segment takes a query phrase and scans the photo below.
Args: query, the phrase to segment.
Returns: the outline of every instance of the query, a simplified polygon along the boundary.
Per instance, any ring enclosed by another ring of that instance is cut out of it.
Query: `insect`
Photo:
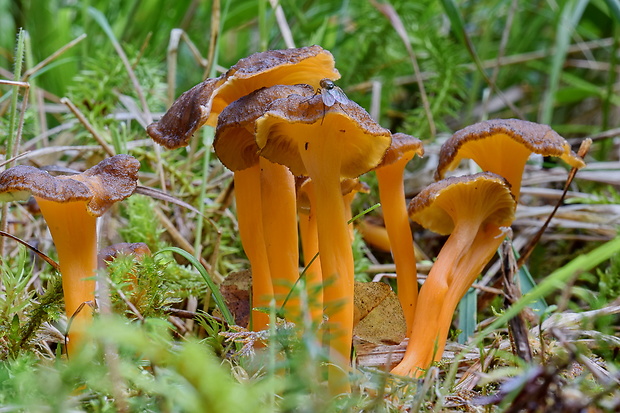
[[[320,87],[316,92],[321,94],[322,100],[325,106],[330,107],[334,105],[337,102],[341,104],[347,104],[349,100],[345,93],[344,93],[340,87],[336,86],[334,82],[327,78],[323,78],[319,83]]]

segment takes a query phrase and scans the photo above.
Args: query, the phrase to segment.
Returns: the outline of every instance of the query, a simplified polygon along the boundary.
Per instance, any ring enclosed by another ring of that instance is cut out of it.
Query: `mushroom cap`
[[[309,98],[295,95],[273,102],[268,111],[256,121],[256,142],[261,150],[260,155],[274,162],[288,166],[294,175],[307,175],[300,151],[319,140],[337,140],[341,155],[340,174],[342,178],[354,178],[372,169],[380,162],[391,142],[391,132],[376,123],[364,109],[352,101],[328,107],[324,105],[320,95]]]
[[[219,115],[227,105],[259,88],[282,84],[292,85],[302,83],[310,84],[314,88],[318,87],[320,80],[324,78],[338,79],[340,75],[336,69],[334,59],[330,52],[316,45],[294,49],[272,50],[256,53],[240,60],[219,78],[209,79],[186,92],[179,97],[160,121],[149,125],[147,131],[154,140],[170,149],[187,145],[192,135],[205,124],[215,127]]]
[[[408,211],[410,218],[431,231],[444,235],[450,234],[454,230],[457,219],[479,215],[484,216],[482,223],[493,224],[499,226],[508,226],[513,222],[516,203],[508,183],[503,177],[489,172],[483,172],[477,174],[447,178],[429,185],[410,201]]]
[[[129,196],[133,193],[137,185],[139,162],[131,156],[121,154],[105,159],[98,164],[82,173],[69,176],[53,176],[37,168],[31,166],[21,165],[8,169],[0,174],[0,201],[25,200],[31,195],[44,199],[61,203],[72,201],[84,201],[88,212],[95,216],[101,216],[112,204]]]
[[[242,170],[250,167],[258,162],[259,150],[255,140],[255,121],[266,112],[271,104],[276,100],[294,94],[308,97],[314,95],[314,88],[308,85],[277,85],[271,87],[258,89],[251,93],[238,99],[226,107],[219,116],[213,145],[216,153],[221,162],[229,169],[233,171]]]
[[[177,98],[173,104],[158,122],[151,123],[147,128],[147,132],[152,139],[159,144],[169,149],[173,149],[187,145],[190,139],[195,132],[206,123],[211,112],[210,108],[212,95],[217,86],[223,82],[221,78],[210,78],[190,89]]]
[[[532,152],[546,156],[552,156],[559,157],[573,167],[580,168],[586,165],[582,159],[572,151],[569,143],[549,126],[517,119],[493,119],[468,126],[458,131],[442,145],[439,157],[439,162],[435,176],[436,180],[442,179],[447,171],[455,169],[461,160],[465,158],[473,159],[484,170],[499,173],[499,169],[492,166],[501,165],[505,167],[513,162],[518,153],[527,156]]]
[[[404,156],[409,154],[412,156],[417,155],[421,157],[424,155],[424,148],[421,140],[412,136],[402,133],[397,133],[392,135],[392,142],[385,155],[381,163],[376,167],[378,168],[395,163]]]

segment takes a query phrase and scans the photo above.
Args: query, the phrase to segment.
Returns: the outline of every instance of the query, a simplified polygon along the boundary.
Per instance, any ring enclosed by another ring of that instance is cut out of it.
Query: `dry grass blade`
[[[287,48],[295,48],[295,44],[293,38],[292,33],[288,24],[282,8],[278,0],[269,0],[272,7],[274,9],[279,28]]]
[[[517,269],[521,268],[521,267],[529,257],[545,231],[560,206],[563,202],[567,192],[578,170],[577,168],[572,168],[566,181],[562,195],[556,204],[553,210],[549,215],[546,221],[524,249],[521,256],[517,262]],[[582,158],[584,158],[588,152],[592,143],[592,139],[587,139],[582,142],[578,155]]]
[[[430,133],[430,137],[434,137],[436,134],[436,128],[427,94],[424,85],[415,52],[414,52],[406,30],[398,14],[391,4],[387,3],[380,3],[375,0],[371,0],[371,2],[380,12],[386,16],[401,39],[409,55],[413,67],[416,80],[427,119],[429,123]]]
[[[86,34],[82,34],[72,41],[66,44],[57,50],[49,56],[30,69],[25,72],[22,78],[23,81],[27,81],[28,79],[46,66],[60,56],[65,52],[79,43],[87,37]]]
[[[110,156],[114,156],[115,154],[114,149],[108,145],[104,138],[98,133],[90,122],[86,118],[80,110],[67,98],[61,98],[61,103],[65,104],[90,133],[101,146],[106,153]]]
[[[29,244],[25,241],[13,235],[3,231],[0,231],[0,236],[7,237],[12,239],[20,243],[32,251],[38,256],[50,265],[57,271],[61,271],[60,270],[59,264],[42,252],[33,246]]]

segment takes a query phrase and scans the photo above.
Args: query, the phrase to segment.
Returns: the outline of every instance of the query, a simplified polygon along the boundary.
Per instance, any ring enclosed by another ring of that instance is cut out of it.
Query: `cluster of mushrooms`
[[[148,133],[157,142],[171,149],[187,145],[193,133],[205,124],[216,128],[214,149],[221,162],[233,172],[240,236],[252,269],[252,308],[266,308],[273,299],[294,320],[302,311],[299,300],[284,301],[300,276],[298,241],[301,237],[306,293],[314,295],[305,305],[314,322],[327,317],[332,360],[341,367],[348,366],[353,330],[353,261],[349,223],[352,180],[373,169],[377,176],[383,213],[396,270],[398,295],[408,327],[409,344],[403,361],[392,370],[396,374],[417,377],[442,355],[452,317],[457,304],[500,245],[514,217],[524,165],[531,153],[560,157],[574,168],[585,166],[566,141],[547,126],[519,120],[493,120],[472,125],[457,133],[442,146],[435,182],[412,200],[407,211],[403,185],[404,166],[416,155],[424,155],[420,140],[404,134],[394,134],[378,125],[359,105],[332,92],[338,74],[331,54],[318,46],[295,49],[266,51],[241,60],[222,76],[207,80],[181,95],[160,121],[149,126]],[[439,234],[450,234],[419,294],[413,240],[408,218]],[[473,159],[485,173],[443,179],[446,172],[455,168],[463,158]],[[266,329],[268,318],[264,311],[254,310],[252,329]]]
[[[252,270],[252,330],[266,330],[270,318],[265,310],[274,302],[292,321],[308,313],[317,327],[325,320],[330,356],[337,367],[329,370],[329,382],[344,389],[352,342],[354,317],[353,298],[354,264],[351,245],[350,202],[355,193],[366,189],[355,179],[371,170],[376,172],[385,224],[397,273],[397,292],[406,319],[409,342],[404,359],[393,370],[394,374],[417,377],[442,355],[455,307],[498,248],[514,218],[524,166],[531,153],[560,157],[573,167],[584,167],[583,160],[572,152],[568,143],[547,126],[519,120],[493,120],[472,125],[454,134],[442,147],[435,182],[419,193],[407,207],[403,185],[404,166],[416,155],[424,155],[421,140],[401,133],[394,134],[377,124],[361,106],[334,93],[333,81],[340,77],[331,54],[317,45],[298,49],[272,50],[244,58],[219,77],[208,79],[181,95],[159,121],[148,126],[147,132],[156,142],[170,149],[187,146],[193,134],[206,124],[215,128],[214,150],[223,164],[233,172],[239,233]],[[29,194],[34,194],[48,223],[58,251],[68,316],[75,318],[68,344],[77,343],[91,312],[77,309],[93,299],[96,249],[95,218],[107,209],[110,203],[130,195],[135,189],[139,162],[127,155],[118,155],[81,174],[55,178],[30,166],[17,166],[0,174],[0,199],[22,199]],[[437,233],[450,234],[419,293],[413,240],[409,218]],[[465,158],[473,159],[484,172],[473,175],[443,178]],[[304,282],[299,283],[300,243],[302,247]],[[77,251],[84,251],[83,264],[75,264]],[[61,204],[72,212],[56,213]],[[117,188],[112,196],[106,188],[111,185]],[[66,248],[65,241],[79,244]]]

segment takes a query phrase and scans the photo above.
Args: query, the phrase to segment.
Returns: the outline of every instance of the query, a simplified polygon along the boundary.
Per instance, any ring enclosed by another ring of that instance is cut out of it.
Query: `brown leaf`
[[[250,296],[252,277],[250,269],[236,272],[230,273],[224,280],[220,286],[220,291],[226,303],[234,318],[237,325],[244,327],[248,327],[251,308],[250,307]]]
[[[379,282],[356,282],[354,288],[354,304],[355,308],[354,317],[354,335],[358,338],[370,342],[378,344],[398,344],[403,340],[406,334],[406,324],[400,303],[396,295],[387,284]]]

